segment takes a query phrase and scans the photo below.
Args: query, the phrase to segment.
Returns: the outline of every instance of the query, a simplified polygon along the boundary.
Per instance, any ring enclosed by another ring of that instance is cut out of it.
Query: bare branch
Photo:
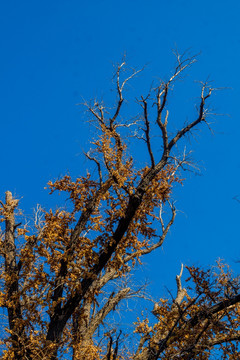
[[[181,279],[183,271],[183,264],[181,264],[181,269],[180,274],[176,276],[177,290],[177,296],[175,300],[174,299],[174,304],[172,304],[176,307],[179,307],[184,297],[186,296],[187,292],[185,288],[182,288]]]
[[[90,160],[95,162],[97,166],[98,170],[99,177],[100,187],[101,189],[103,181],[102,180],[102,174],[100,162],[95,158],[91,156],[90,157],[89,151],[88,153],[84,153],[86,157]]]
[[[90,106],[85,100],[84,105],[88,110],[89,112],[93,114],[95,118],[99,121],[100,124],[105,125],[104,119],[103,106],[99,104],[99,103],[95,101],[93,106]],[[97,112],[98,110],[99,112],[99,113]]]
[[[174,145],[187,133],[193,128],[201,122],[205,121],[206,115],[207,114],[204,107],[205,105],[206,100],[210,97],[213,89],[212,88],[208,88],[207,84],[203,85],[201,93],[201,102],[200,104],[198,118],[194,121],[183,128],[179,131],[178,132],[170,142],[168,146],[168,149],[171,150]],[[206,93],[204,92],[207,91]]]
[[[122,69],[126,64],[125,61],[118,65],[116,73],[117,83],[118,101],[117,105],[116,110],[113,116],[110,120],[110,129],[112,129],[114,123],[118,116],[120,112],[121,107],[124,100],[123,95],[123,91],[125,84],[144,69],[141,69],[137,71],[134,70],[132,74],[123,81],[121,85],[120,80],[120,73]]]
[[[153,154],[151,147],[150,138],[150,124],[148,118],[147,102],[146,99],[145,100],[143,96],[141,98],[142,106],[144,110],[144,119],[146,128],[144,130],[146,137],[146,141],[148,149],[149,154],[150,156],[152,169],[153,168],[155,167],[155,162]]]

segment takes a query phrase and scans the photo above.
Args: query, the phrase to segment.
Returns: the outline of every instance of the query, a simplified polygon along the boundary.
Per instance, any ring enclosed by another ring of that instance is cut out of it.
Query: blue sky
[[[187,119],[191,120],[194,115],[198,86],[193,80],[214,80],[214,86],[225,88],[214,95],[210,103],[215,112],[223,115],[210,118],[214,136],[204,126],[197,134],[197,141],[187,142],[187,150],[193,150],[193,158],[201,169],[201,176],[183,173],[186,178],[184,186],[175,190],[176,205],[179,210],[176,222],[162,249],[147,258],[143,275],[152,280],[153,293],[160,295],[164,285],[174,288],[174,280],[181,263],[203,265],[211,264],[218,258],[224,258],[237,272],[240,265],[234,262],[240,258],[239,239],[239,222],[240,204],[233,200],[233,196],[240,195],[239,125],[239,108],[240,88],[239,84],[240,38],[239,21],[240,1],[206,0],[199,2],[191,0],[173,0],[169,1],[155,0],[123,0],[119,2],[107,0],[90,1],[64,0],[20,1],[10,0],[1,3],[0,10],[1,47],[0,68],[1,136],[0,146],[1,164],[0,198],[3,199],[5,190],[10,190],[17,196],[22,198],[21,205],[28,217],[38,202],[47,208],[55,205],[44,188],[48,180],[53,180],[69,171],[74,176],[80,176],[88,165],[81,152],[88,149],[90,137],[89,125],[84,122],[86,115],[81,107],[75,105],[84,99],[88,100],[96,96],[108,100],[112,98],[109,92],[113,70],[111,65],[120,61],[125,52],[130,66],[139,68],[147,64],[146,70],[133,84],[132,90],[138,96],[147,91],[153,79],[167,78],[174,66],[172,51],[176,46],[179,52],[189,49],[192,54],[199,53],[198,62],[190,71],[189,78],[177,85],[178,95],[172,97],[171,116],[174,126],[178,127]]]

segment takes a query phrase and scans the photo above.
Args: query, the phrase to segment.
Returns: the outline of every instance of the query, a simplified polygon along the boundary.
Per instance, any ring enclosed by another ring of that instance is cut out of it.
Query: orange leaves
[[[240,286],[238,278],[234,279],[230,275],[229,269],[220,262],[213,268],[205,271],[194,267],[188,268],[191,277],[187,280],[192,283],[187,290],[191,292],[191,297],[187,295],[185,300],[178,304],[173,297],[171,301],[160,299],[159,303],[155,303],[153,313],[156,319],[155,323],[151,327],[149,319],[138,320],[135,332],[141,334],[141,341],[149,339],[142,351],[143,356],[135,359],[147,358],[145,356],[149,349],[153,352],[158,353],[161,359],[187,359],[191,358],[198,359],[210,359],[214,346],[219,345],[218,350],[218,358],[234,358],[230,355],[236,354],[235,359],[239,358],[239,349],[238,342],[240,335],[240,320],[239,316],[240,310],[239,299],[239,292]]]
[[[150,90],[149,95],[140,101],[143,111],[144,129],[139,126],[139,114],[130,120],[121,109],[124,102],[123,87],[137,72],[133,71],[125,80],[120,81],[120,73],[126,62],[117,67],[116,82],[118,100],[114,109],[105,107],[102,102],[87,107],[97,122],[98,135],[86,157],[95,163],[96,169],[74,180],[68,175],[49,184],[50,192],[59,191],[65,193],[68,201],[63,209],[44,211],[38,208],[32,225],[20,229],[13,214],[19,204],[10,192],[6,192],[6,204],[0,203],[0,219],[6,222],[6,231],[1,234],[1,251],[2,257],[0,305],[8,309],[10,329],[5,340],[6,350],[3,359],[53,359],[56,351],[58,358],[63,358],[66,351],[74,360],[127,359],[128,351],[122,357],[118,353],[120,334],[114,338],[112,324],[103,332],[101,341],[95,342],[94,333],[102,328],[108,314],[116,308],[120,300],[138,294],[130,289],[126,274],[130,272],[137,261],[141,262],[141,256],[160,246],[175,218],[175,210],[171,203],[171,195],[174,184],[183,182],[176,173],[179,167],[188,163],[185,154],[180,162],[170,154],[171,150],[180,139],[201,121],[205,121],[205,101],[211,94],[211,88],[204,97],[204,84],[198,119],[179,130],[173,138],[167,129],[168,105],[167,98],[171,83],[184,69],[192,64],[193,58],[183,60],[177,55],[177,66],[174,74],[167,83],[161,82],[158,88]],[[225,334],[227,328],[230,335],[240,327],[240,306],[235,304],[227,309],[222,307],[218,313],[208,310],[239,292],[239,281],[233,278],[223,265],[219,264],[214,273],[189,266],[191,285],[189,289],[191,294],[186,296],[178,276],[178,292],[175,301],[160,300],[154,308],[155,325],[150,326],[150,319],[137,320],[135,333],[140,334],[139,353],[147,351],[150,356],[131,357],[135,359],[151,359],[165,346],[161,359],[208,359],[212,340]],[[144,150],[127,145],[133,137],[146,141],[151,167],[145,166],[145,154],[138,165],[133,161],[136,152],[141,155]],[[150,138],[153,134],[161,137],[164,150],[160,153],[160,142]],[[153,119],[152,105],[157,107],[157,118]],[[224,348],[224,355],[233,354],[234,347],[229,351]],[[200,352],[191,353],[192,349]]]
[[[1,222],[6,220],[7,219],[8,219],[13,215],[14,211],[17,207],[19,202],[20,201],[12,197],[12,193],[8,191],[5,194],[6,199],[6,203],[4,205],[1,201],[0,204],[0,216]]]
[[[0,307],[4,307],[6,304],[6,293],[5,293],[1,291],[0,292]]]
[[[182,183],[183,180],[179,178],[176,174],[176,168],[172,165],[168,165],[160,171],[154,178],[148,188],[145,195],[147,201],[143,203],[146,205],[150,202],[154,202],[154,205],[156,205],[156,202],[162,201],[163,203],[169,200],[172,189],[173,184],[176,183]],[[147,167],[144,171],[144,173],[149,170],[148,169]]]
[[[101,354],[101,348],[97,347],[99,346],[94,345],[93,341],[89,340],[89,341],[84,343],[80,342],[73,345],[74,353],[74,359],[77,360],[83,360],[81,359],[88,360],[98,360],[102,359]]]
[[[149,323],[149,319],[140,320],[140,318],[137,318],[137,322],[133,324],[136,326],[134,332],[135,333],[143,334],[144,335],[149,334],[152,330],[152,328],[148,325]]]
[[[3,355],[2,360],[15,360],[15,355],[12,349],[8,349],[10,350],[3,350]]]
[[[24,235],[29,231],[25,228],[17,228],[17,235],[19,236],[23,236]]]
[[[135,258],[139,259],[143,250],[148,248],[153,244],[155,239],[156,239],[159,226],[159,222],[161,224],[162,220],[159,216],[159,212],[166,201],[170,199],[173,184],[181,182],[181,180],[176,175],[176,170],[172,165],[168,165],[167,167],[160,171],[150,183],[144,195],[142,202],[136,211],[132,221],[129,226],[126,236],[124,236],[118,247],[117,252],[121,253],[122,257],[125,257],[126,252],[131,253],[135,252]],[[126,202],[119,205],[117,217],[124,216],[125,208],[127,204]],[[144,177],[149,173],[149,168],[146,167],[136,173],[139,176]],[[109,213],[113,216],[115,210],[110,209]]]
[[[97,156],[95,161],[98,166],[99,179],[94,181],[96,174],[83,176],[74,180],[68,175],[53,182],[49,181],[50,193],[57,191],[66,193],[71,202],[66,204],[65,209],[43,211],[40,223],[35,220],[34,226],[36,233],[31,227],[17,228],[18,241],[22,244],[17,250],[16,258],[19,262],[15,276],[4,273],[2,277],[6,285],[14,280],[18,283],[18,291],[8,299],[0,293],[0,305],[16,308],[15,302],[21,303],[25,332],[28,337],[28,346],[34,356],[40,351],[43,358],[54,351],[55,343],[46,344],[47,319],[73,301],[84,289],[82,285],[90,280],[94,280],[83,301],[87,298],[90,302],[89,316],[94,315],[102,289],[109,280],[124,277],[141,257],[144,250],[148,250],[158,238],[156,223],[159,226],[159,209],[170,198],[173,184],[181,181],[176,175],[176,170],[173,165],[168,165],[159,172],[146,187],[142,202],[136,209],[120,240],[116,241],[115,234],[120,222],[125,220],[130,202],[138,190],[138,185],[151,169],[145,166],[139,170],[135,169],[132,158],[126,156],[127,148],[114,127],[110,128],[102,125],[100,138],[92,144],[96,147],[91,151]],[[66,350],[69,345],[75,352],[75,359],[85,358],[90,360],[103,358],[100,348],[95,345],[93,340],[87,342],[75,341],[68,322],[61,335]],[[136,333],[160,332],[160,325],[150,328],[147,320],[137,322]],[[5,221],[10,212],[14,223],[13,212],[17,205],[12,199],[9,203],[9,213],[3,205],[0,210],[2,216]],[[100,261],[114,244],[118,244],[98,273],[93,271],[98,265]],[[164,322],[167,315],[163,313],[166,308],[163,303],[159,316]],[[88,320],[81,318],[82,324]],[[58,344],[59,350],[62,345]],[[81,308],[81,304],[76,305]]]
[[[77,178],[76,181],[72,181],[70,176],[66,175],[61,179],[54,182],[49,182],[48,184],[50,188],[52,193],[57,190],[66,192],[70,194],[70,198],[72,201],[74,205],[74,211],[72,212],[77,212],[83,209],[89,196],[95,194],[96,189],[97,185],[96,182],[91,180],[90,178],[90,174],[86,174],[88,175],[85,177]]]
[[[73,220],[73,215],[67,211],[61,210],[57,210],[54,214],[51,209],[49,212],[45,212],[45,223],[42,236],[43,241],[39,244],[38,248],[38,252],[40,256],[45,256],[52,270],[56,272],[59,268],[60,264],[60,261],[62,257],[64,248],[68,245],[70,236],[70,231],[69,227]]]
[[[50,209],[49,213],[45,213],[45,224],[43,234],[43,236],[50,247],[51,247],[55,244],[60,244],[62,243],[66,245],[69,238],[70,231],[69,228],[70,224],[72,223],[74,219],[72,214],[63,210],[58,210],[54,213]]]

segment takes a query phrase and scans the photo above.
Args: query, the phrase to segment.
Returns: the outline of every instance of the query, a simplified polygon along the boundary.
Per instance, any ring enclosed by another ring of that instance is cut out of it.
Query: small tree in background
[[[139,71],[132,71],[122,80],[122,74],[126,67],[124,62],[117,67],[115,76],[118,100],[114,108],[107,108],[102,102],[85,103],[96,130],[96,137],[89,152],[85,154],[97,169],[73,180],[69,175],[49,184],[50,192],[60,191],[66,194],[70,201],[66,207],[48,211],[38,207],[35,214],[34,228],[18,223],[18,202],[8,190],[0,209],[2,222],[6,225],[1,237],[1,251],[2,259],[0,304],[5,309],[3,317],[7,315],[8,321],[2,343],[3,350],[2,359],[65,359],[106,360],[129,359],[139,360],[170,359],[209,359],[216,350],[223,358],[234,359],[240,358],[238,353],[240,300],[238,279],[233,279],[229,270],[220,263],[212,270],[204,271],[194,267],[187,268],[190,275],[188,288],[183,288],[181,282],[182,269],[177,278],[177,296],[168,300],[158,299],[149,318],[136,320],[134,333],[130,334],[135,344],[127,350],[124,346],[124,336],[113,330],[106,320],[120,302],[142,292],[131,287],[127,276],[143,257],[161,246],[174,221],[176,213],[172,198],[173,185],[182,181],[179,171],[181,167],[189,165],[186,154],[176,155],[175,147],[194,128],[206,122],[208,112],[206,103],[213,90],[208,84],[202,84],[197,117],[171,136],[168,130],[169,112],[167,108],[168,96],[174,82],[195,62],[195,58],[184,58],[176,54],[177,64],[174,72],[168,81],[162,82],[138,100],[142,113],[133,120],[126,121],[121,117],[124,100],[124,87]],[[141,155],[145,150],[149,158],[148,165],[139,166],[130,140],[142,139]],[[152,133],[160,135],[158,144],[152,138]]]

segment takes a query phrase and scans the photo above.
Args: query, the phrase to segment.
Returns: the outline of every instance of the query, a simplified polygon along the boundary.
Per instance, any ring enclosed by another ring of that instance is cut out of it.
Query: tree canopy
[[[84,154],[92,165],[87,173],[75,179],[68,175],[48,183],[50,193],[57,192],[63,193],[68,200],[61,208],[46,210],[39,205],[34,214],[32,224],[24,223],[24,217],[21,213],[19,201],[8,190],[0,206],[0,213],[3,226],[1,236],[1,283],[0,302],[5,329],[2,339],[2,359],[54,360],[61,359],[111,360],[124,359],[144,360],[167,359],[211,359],[216,353],[224,359],[239,359],[238,343],[240,335],[239,280],[233,277],[229,267],[220,261],[212,268],[202,269],[192,266],[185,267],[189,277],[184,287],[181,279],[184,266],[176,277],[177,295],[164,299],[160,294],[147,318],[142,317],[135,320],[133,331],[110,326],[107,320],[121,301],[143,294],[142,289],[133,288],[127,278],[137,264],[141,264],[143,257],[161,247],[175,219],[176,213],[173,196],[173,186],[184,182],[181,170],[190,167],[189,158],[179,144],[184,142],[193,129],[206,124],[209,111],[208,102],[214,90],[208,83],[201,83],[196,117],[173,133],[168,127],[172,117],[168,110],[168,100],[174,84],[195,62],[195,57],[183,57],[176,53],[176,66],[170,78],[151,87],[148,93],[139,97],[137,101],[140,111],[134,118],[122,117],[126,86],[139,71],[128,69],[124,61],[116,67],[115,78],[117,102],[108,106],[97,100],[84,104],[90,116],[90,123],[94,128],[94,134],[89,151]],[[136,161],[135,142],[145,150],[149,161]],[[131,338],[131,347],[126,345],[126,337]]]

